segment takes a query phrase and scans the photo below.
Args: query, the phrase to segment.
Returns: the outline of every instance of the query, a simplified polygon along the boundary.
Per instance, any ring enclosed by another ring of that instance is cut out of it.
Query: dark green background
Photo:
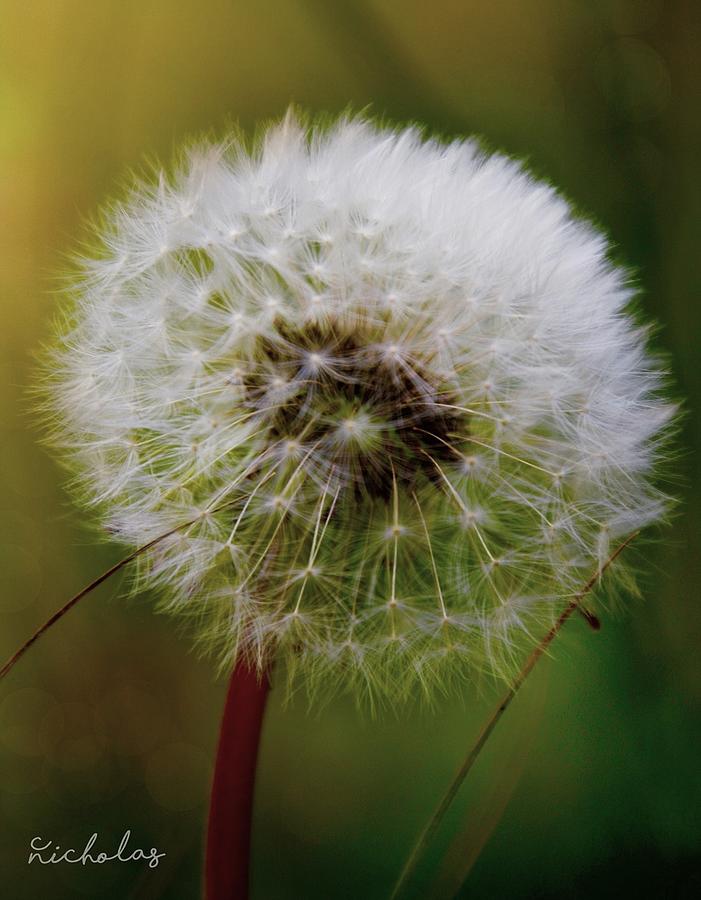
[[[644,310],[662,324],[655,341],[666,349],[688,411],[673,472],[683,502],[674,525],[656,543],[630,551],[644,564],[643,598],[605,620],[599,635],[574,620],[519,696],[455,805],[417,879],[416,897],[452,897],[469,870],[464,898],[692,897],[699,890],[701,642],[698,467],[699,321],[701,11],[695,0],[489,0],[365,0],[345,3],[323,0],[3,0],[0,4],[0,537],[0,655],[4,657],[61,602],[120,555],[122,548],[100,543],[68,500],[60,471],[38,444],[40,430],[26,400],[34,352],[48,333],[58,274],[87,217],[146,153],[168,159],[181,139],[233,120],[250,130],[258,120],[281,115],[290,99],[313,112],[366,107],[397,122],[416,120],[445,135],[483,134],[489,145],[525,158],[606,228],[617,256],[637,269]],[[0,878],[7,898],[197,898],[211,761],[224,686],[208,662],[197,660],[175,621],[154,615],[148,595],[125,601],[115,583],[84,602],[35,649],[0,687]],[[419,829],[498,694],[492,685],[465,686],[463,699],[393,719],[371,720],[342,700],[311,716],[300,701],[285,708],[274,693],[266,726],[255,817],[254,898],[383,898]],[[129,826],[135,846],[156,846],[169,855],[155,872],[135,865],[27,867],[28,842],[36,834],[79,848],[94,830],[108,851]]]

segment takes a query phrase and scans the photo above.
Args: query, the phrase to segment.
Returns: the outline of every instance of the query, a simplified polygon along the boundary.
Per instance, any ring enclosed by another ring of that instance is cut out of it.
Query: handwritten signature
[[[98,832],[92,834],[81,851],[73,848],[63,849],[51,840],[46,841],[40,836],[33,837],[30,842],[30,851],[28,859],[28,864],[35,862],[45,865],[62,863],[77,864],[102,864],[113,861],[122,862],[130,862],[147,861],[149,868],[156,868],[161,860],[166,854],[154,848],[147,850],[136,848],[132,850],[127,849],[131,835],[131,830],[126,830],[115,853],[109,854],[103,851],[98,852],[93,855],[91,851],[98,839]]]

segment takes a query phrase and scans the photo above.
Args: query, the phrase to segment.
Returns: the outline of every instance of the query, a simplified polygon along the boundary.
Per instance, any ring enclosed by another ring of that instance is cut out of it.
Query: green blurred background
[[[99,542],[67,500],[61,473],[38,443],[40,431],[26,396],[36,350],[48,333],[59,274],[86,218],[146,154],[168,159],[181,139],[236,120],[249,130],[258,120],[280,115],[291,100],[314,112],[366,107],[397,122],[417,120],[443,135],[484,134],[489,145],[526,158],[536,173],[551,179],[607,229],[618,257],[636,267],[646,312],[662,323],[657,342],[668,349],[680,394],[688,399],[677,490],[686,498],[673,528],[644,553],[643,597],[595,634],[573,620],[505,718],[418,873],[415,896],[479,898],[691,897],[701,890],[701,721],[700,504],[698,470],[700,369],[699,318],[701,7],[695,0],[430,0],[0,0],[0,520],[0,654],[3,658],[67,597],[120,556],[121,548]],[[37,646],[0,688],[0,873],[6,898],[197,898],[199,891],[206,800],[224,685],[169,618],[154,615],[148,595],[124,601],[115,582],[87,600]],[[384,898],[416,834],[498,694],[485,684],[433,710],[373,721],[342,699],[316,714],[273,693],[265,732],[255,814],[253,898]],[[28,843],[35,834],[80,849],[94,830],[108,852],[128,827],[134,846],[157,846],[168,855],[156,871],[137,865],[27,867]]]

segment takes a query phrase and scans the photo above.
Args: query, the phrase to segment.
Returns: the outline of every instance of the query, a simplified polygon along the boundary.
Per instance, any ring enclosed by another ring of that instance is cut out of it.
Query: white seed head
[[[52,363],[51,392],[56,437],[74,469],[84,502],[96,506],[109,533],[134,546],[179,528],[150,551],[139,578],[161,586],[164,606],[193,616],[200,634],[229,661],[242,653],[262,667],[277,658],[292,679],[304,678],[313,693],[319,685],[364,686],[377,696],[399,701],[420,687],[440,690],[463,675],[486,671],[509,675],[522,645],[550,624],[618,539],[662,516],[667,504],[652,478],[674,408],[662,398],[663,376],[626,308],[632,296],[625,273],[607,261],[605,239],[573,215],[563,198],[502,155],[484,155],[473,141],[425,141],[416,130],[392,131],[355,118],[308,130],[289,115],[249,151],[238,139],[191,149],[171,176],[137,186],[125,202],[112,208],[93,259],[85,259]]]

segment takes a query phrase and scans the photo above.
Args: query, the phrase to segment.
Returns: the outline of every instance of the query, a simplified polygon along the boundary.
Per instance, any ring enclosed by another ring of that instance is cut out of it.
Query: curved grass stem
[[[0,680],[6,676],[21,658],[37,640],[64,616],[82,599],[130,563],[171,536],[195,524],[202,516],[198,516],[174,527],[138,547],[109,568],[83,588],[46,620],[15,652],[0,669]],[[226,502],[215,507],[209,512],[216,512],[232,504]]]
[[[0,679],[4,678],[37,640],[65,615],[82,599],[138,557],[186,525],[182,525],[163,534],[136,549],[120,560],[83,588],[46,620],[15,652],[0,669]]]
[[[580,609],[580,603],[594,587],[609,567],[638,534],[636,531],[624,540],[590,578],[584,586],[573,598],[541,641],[532,652],[514,681],[488,719],[458,770],[441,800],[427,824],[417,839],[393,889],[390,900],[397,900],[405,890],[424,851],[433,837],[443,818],[496,726],[538,661],[543,655],[572,614]]]

